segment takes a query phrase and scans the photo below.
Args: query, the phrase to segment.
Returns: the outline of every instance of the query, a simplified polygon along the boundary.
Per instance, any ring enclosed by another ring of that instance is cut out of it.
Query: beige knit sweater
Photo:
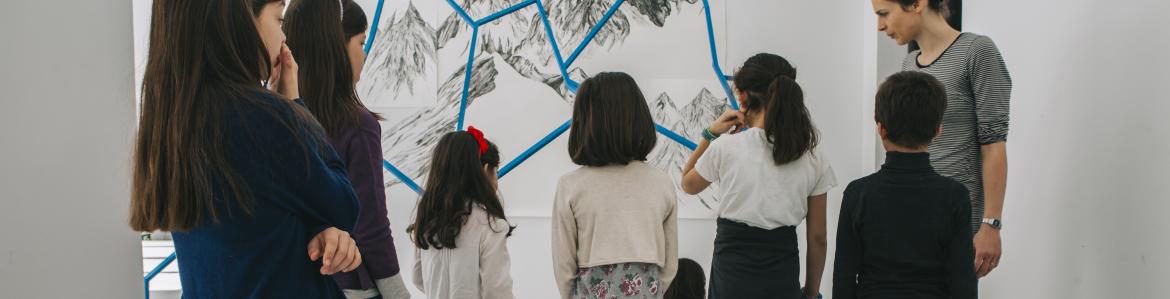
[[[583,167],[563,175],[558,182],[552,217],[552,253],[555,277],[562,298],[568,298],[578,269],[604,265],[633,262],[656,264],[662,268],[660,277],[662,289],[666,289],[675,275],[677,268],[677,195],[673,182],[666,174],[643,162],[633,162],[627,165],[615,165],[600,167]]]

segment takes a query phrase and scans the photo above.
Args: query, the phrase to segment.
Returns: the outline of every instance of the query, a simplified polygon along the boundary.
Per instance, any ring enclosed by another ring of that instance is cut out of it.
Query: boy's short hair
[[[886,137],[891,143],[908,148],[920,148],[928,146],[936,135],[947,105],[947,97],[945,89],[941,82],[929,74],[915,71],[903,71],[890,76],[881,85],[876,95],[875,110],[875,121],[883,125],[886,131]]]

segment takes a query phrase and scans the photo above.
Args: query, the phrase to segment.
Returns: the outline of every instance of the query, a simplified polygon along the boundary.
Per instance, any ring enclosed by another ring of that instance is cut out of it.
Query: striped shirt
[[[932,166],[942,175],[957,180],[970,190],[972,209],[972,230],[977,231],[981,225],[984,209],[984,196],[982,176],[983,168],[981,145],[1006,141],[1009,124],[1009,102],[1012,85],[1010,76],[1000,53],[993,41],[988,37],[972,33],[963,33],[930,65],[920,65],[917,59],[922,50],[916,50],[908,54],[903,63],[903,70],[924,72],[935,76],[945,87],[948,97],[947,105],[942,122],[942,131],[929,148]]]

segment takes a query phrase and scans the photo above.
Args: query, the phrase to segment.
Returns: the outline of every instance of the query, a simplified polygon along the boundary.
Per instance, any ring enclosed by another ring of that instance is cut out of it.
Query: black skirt
[[[772,298],[793,299],[801,297],[801,288],[799,284],[799,252],[795,227],[788,226],[767,230],[721,218],[717,222],[717,235],[715,240],[708,299]]]

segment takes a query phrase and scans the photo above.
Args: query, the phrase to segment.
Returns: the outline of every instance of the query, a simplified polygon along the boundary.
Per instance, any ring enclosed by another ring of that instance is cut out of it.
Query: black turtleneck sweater
[[[957,181],[941,176],[931,167],[928,153],[887,152],[886,162],[878,172],[850,183],[844,193],[838,226],[834,275],[834,298],[977,298],[977,279],[975,275],[972,239],[970,224],[971,206],[967,189]]]

